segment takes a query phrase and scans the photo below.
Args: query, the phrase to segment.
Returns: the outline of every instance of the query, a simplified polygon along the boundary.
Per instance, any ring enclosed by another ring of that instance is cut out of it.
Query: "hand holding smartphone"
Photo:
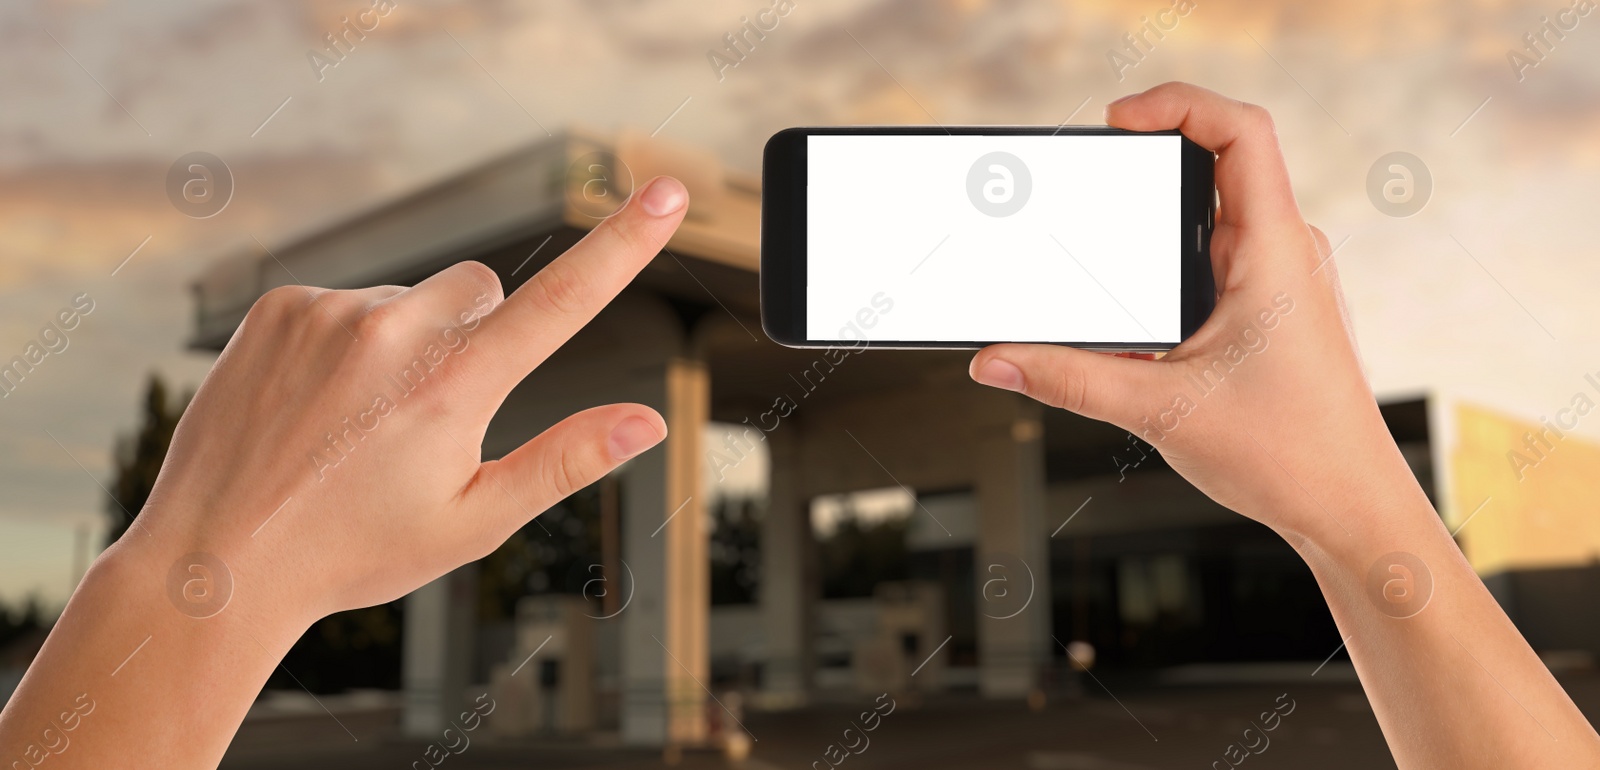
[[[1046,342],[1107,351],[1158,351],[1173,348],[1206,321],[1216,300],[1208,251],[1215,206],[1213,154],[1174,131],[1136,132],[1100,127],[904,127],[790,128],[770,138],[764,156],[761,275],[762,322],[771,339],[790,347],[976,348],[1003,342]]]

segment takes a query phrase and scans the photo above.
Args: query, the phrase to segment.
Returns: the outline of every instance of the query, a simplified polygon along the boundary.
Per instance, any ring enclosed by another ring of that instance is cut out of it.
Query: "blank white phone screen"
[[[1070,135],[1051,136],[957,135],[812,135],[808,139],[806,335],[810,340],[833,341],[1178,343],[1180,339],[1181,136]]]

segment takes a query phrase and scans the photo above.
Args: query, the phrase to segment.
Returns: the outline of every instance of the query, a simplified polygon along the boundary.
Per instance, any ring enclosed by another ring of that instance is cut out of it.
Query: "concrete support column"
[[[636,579],[633,602],[621,614],[622,738],[627,743],[635,745],[692,745],[705,741],[707,694],[701,683],[709,683],[709,566],[704,493],[702,489],[703,435],[709,417],[710,385],[704,362],[674,358],[648,375],[659,380],[659,399],[652,399],[665,416],[670,434],[663,445],[629,462],[622,476],[622,559]]]
[[[409,737],[435,738],[466,706],[476,642],[478,565],[473,561],[413,591],[405,600],[402,682],[405,697],[402,728]]]
[[[979,684],[982,695],[999,698],[1022,697],[1039,685],[1040,672],[1050,659],[1050,619],[1051,607],[1048,548],[1044,522],[1046,491],[1041,411],[1035,402],[1007,395],[1008,406],[994,426],[982,431],[975,447],[976,485],[979,522],[975,559],[978,599]]]
[[[790,708],[804,706],[808,697],[814,669],[813,644],[813,614],[818,586],[815,571],[815,545],[809,518],[808,497],[800,487],[799,426],[788,422],[767,437],[770,454],[769,499],[762,526],[760,604],[766,656],[763,667],[762,702],[768,708]]]

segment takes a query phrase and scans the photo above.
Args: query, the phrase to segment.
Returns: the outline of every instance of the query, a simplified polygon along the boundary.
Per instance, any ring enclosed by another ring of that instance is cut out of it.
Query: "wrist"
[[[209,598],[203,584],[188,586],[188,599],[182,594],[183,582],[204,577],[205,569],[189,573],[184,549],[175,545],[177,530],[152,526],[153,535],[138,526],[97,560],[73,595],[0,719],[0,736],[8,744],[33,738],[23,734],[61,714],[64,705],[81,706],[88,725],[73,732],[69,764],[78,767],[118,766],[137,756],[142,766],[214,767],[271,673],[304,629],[304,619],[252,599],[248,582],[236,581],[226,602],[194,608]],[[168,588],[176,563],[180,577],[176,602]]]
[[[209,643],[233,645],[241,641],[278,660],[321,614],[282,599],[272,588],[282,582],[270,579],[257,560],[228,549],[199,545],[163,530],[158,537],[137,526],[99,557],[86,575],[81,590],[95,597],[115,601],[118,605],[138,609],[145,618],[170,631]]]
[[[1306,499],[1301,516],[1292,517],[1304,525],[1291,532],[1279,532],[1319,576],[1338,572],[1361,580],[1372,565],[1380,561],[1405,560],[1409,556],[1436,562],[1441,555],[1459,558],[1459,551],[1445,526],[1408,467],[1401,463],[1398,469],[1375,470],[1359,483],[1351,484],[1342,493],[1314,501]]]
[[[1235,486],[1249,510],[1238,511],[1268,525],[1295,548],[1323,553],[1365,553],[1372,548],[1385,545],[1397,547],[1443,531],[1437,514],[1375,407],[1369,410],[1354,410],[1341,426],[1319,426],[1319,430],[1301,433],[1299,441],[1266,434],[1250,437],[1250,448],[1267,459],[1256,463],[1253,478],[1238,479]]]

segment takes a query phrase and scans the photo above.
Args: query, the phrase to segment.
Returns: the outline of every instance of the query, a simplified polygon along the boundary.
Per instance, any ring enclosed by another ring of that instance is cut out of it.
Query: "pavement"
[[[746,714],[743,721],[751,740],[752,754],[740,764],[708,749],[668,756],[661,751],[623,748],[605,735],[585,739],[497,740],[482,730],[457,754],[428,756],[427,742],[401,739],[376,724],[339,725],[325,715],[299,726],[297,734],[279,734],[270,745],[237,743],[221,767],[229,770],[293,768],[351,770],[431,770],[492,770],[533,767],[550,770],[602,767],[623,769],[672,767],[678,770],[825,770],[848,763],[851,770],[926,770],[1003,768],[1033,770],[1153,770],[1157,768],[1227,769],[1247,759],[1252,769],[1286,768],[1305,770],[1394,767],[1371,709],[1357,684],[1336,677],[1329,681],[1307,678],[1274,683],[1181,686],[1108,682],[1110,691],[1089,681],[1079,698],[1056,698],[1036,710],[1021,702],[989,702],[970,695],[949,695],[919,701],[904,695],[870,732],[857,715],[873,707],[874,695],[844,696],[799,710]],[[1600,673],[1562,676],[1562,682],[1592,721],[1600,714]],[[1531,719],[1525,729],[1541,730]]]

